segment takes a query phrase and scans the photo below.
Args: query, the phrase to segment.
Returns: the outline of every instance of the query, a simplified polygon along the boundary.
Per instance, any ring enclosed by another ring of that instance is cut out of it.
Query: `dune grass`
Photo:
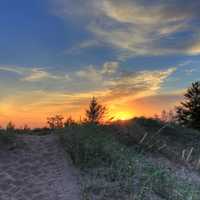
[[[189,183],[177,177],[173,174],[173,170],[171,170],[166,167],[161,167],[148,160],[143,152],[139,151],[137,147],[123,144],[118,141],[120,140],[113,135],[114,128],[109,126],[89,125],[82,125],[74,125],[66,128],[59,132],[62,144],[71,157],[75,165],[80,169],[82,190],[84,200],[92,200],[97,199],[101,200],[105,199],[110,200],[114,199],[125,200],[159,200],[163,199],[170,200],[200,200],[200,186],[198,185]]]

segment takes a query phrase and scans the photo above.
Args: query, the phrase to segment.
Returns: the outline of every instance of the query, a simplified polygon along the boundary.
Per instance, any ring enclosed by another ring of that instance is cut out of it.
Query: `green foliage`
[[[163,126],[165,125],[165,123],[159,120],[152,118],[138,117],[140,118],[134,118],[132,121],[132,123],[135,123],[142,127],[144,127],[150,131],[154,132],[155,131],[159,129]]]
[[[200,81],[196,81],[198,82],[192,83],[192,86],[189,88],[184,96],[184,98],[185,98],[183,102],[181,102],[181,106],[177,107],[177,118],[180,124],[184,125],[188,127],[194,128],[200,130]]]
[[[4,145],[9,146],[13,144],[15,142],[16,138],[16,134],[15,125],[11,122],[10,121],[7,125],[5,130],[3,129],[0,130],[0,146]]]
[[[16,134],[12,131],[8,131],[2,130],[0,132],[0,146],[3,145],[11,145],[15,142],[16,138]]]
[[[70,155],[73,161],[81,170],[81,181],[82,185],[83,199],[88,200],[96,199],[125,200],[144,200],[153,199],[156,195],[156,199],[175,200],[189,200],[187,199],[199,200],[200,196],[199,192],[200,188],[198,185],[192,185],[183,180],[177,178],[173,173],[173,171],[166,167],[157,166],[146,159],[145,155],[140,152],[134,147],[127,146],[118,142],[113,135],[114,128],[110,126],[105,126],[94,124],[89,124],[77,125],[78,124],[69,126],[65,129],[59,131],[62,142],[66,150]],[[155,123],[158,123],[156,121],[141,119],[137,119],[142,123],[150,126]],[[160,123],[156,124],[160,127]]]
[[[190,159],[190,163],[195,167],[199,159],[200,149],[200,135],[198,130],[183,127],[177,124],[165,123],[155,119],[136,118],[125,123],[127,124],[121,124],[115,125],[114,132],[120,142],[129,146],[137,146],[138,149],[142,151],[149,152],[160,153],[167,158],[176,162],[183,162],[183,155],[184,151],[188,155],[192,148],[192,153]]]
[[[145,155],[138,152],[133,148],[128,148],[122,145],[115,143],[116,147],[109,147],[113,150],[108,150],[112,155],[112,161],[110,165],[100,165],[95,168],[86,170],[83,173],[82,181],[83,193],[85,197],[84,199],[93,199],[94,194],[99,197],[96,199],[108,199],[112,200],[116,199],[121,200],[119,199],[132,200],[132,199],[139,200],[144,200],[153,199],[156,195],[156,199],[177,200],[187,200],[191,198],[197,200],[200,196],[199,190],[200,188],[199,186],[191,185],[183,180],[179,180],[174,174],[173,176],[173,171],[167,168],[157,166],[149,161],[147,161]]]
[[[170,169],[155,166],[148,162],[143,161],[143,166],[141,166],[140,170],[142,170],[142,175],[138,176],[140,184],[140,188],[137,193],[135,199],[139,200],[148,199],[151,194],[155,194],[159,199],[174,200],[184,200],[193,199],[197,200],[200,196],[199,190],[199,186],[193,185],[190,184],[183,180],[177,178]]]
[[[86,111],[86,122],[91,123],[95,123],[97,124],[101,122],[101,121],[104,117],[106,110],[106,109],[103,105],[99,104],[96,98],[94,96],[90,102],[89,107]]]
[[[95,166],[102,162],[108,163],[111,160],[109,153],[106,149],[107,144],[115,143],[114,142],[110,135],[104,133],[104,128],[96,124],[87,124],[81,125],[75,124],[73,125],[68,127],[62,130],[62,133],[60,133],[61,140],[65,147],[67,152],[69,153],[74,163],[79,166]]]

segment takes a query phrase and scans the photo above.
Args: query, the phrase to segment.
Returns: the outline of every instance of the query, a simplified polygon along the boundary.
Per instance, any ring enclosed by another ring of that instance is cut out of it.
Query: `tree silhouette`
[[[97,99],[94,97],[93,97],[90,102],[89,107],[86,111],[86,122],[93,123],[97,124],[101,122],[105,115],[106,109],[106,107],[98,103]]]
[[[64,120],[63,116],[59,115],[55,115],[55,116],[47,118],[47,123],[49,124],[49,128],[52,129],[56,129],[63,128],[63,118]]]
[[[193,128],[198,129],[200,130],[200,81],[196,81],[198,82],[192,83],[192,86],[189,88],[184,96],[184,100],[185,101],[181,102],[181,106],[177,107],[176,111],[177,115],[178,122],[183,125],[189,127]]]
[[[11,132],[15,130],[15,126],[11,121],[7,123],[9,124],[6,125],[6,130]]]
[[[72,126],[72,125],[76,124],[76,123],[71,116],[69,117],[65,120],[64,125],[66,127]]]

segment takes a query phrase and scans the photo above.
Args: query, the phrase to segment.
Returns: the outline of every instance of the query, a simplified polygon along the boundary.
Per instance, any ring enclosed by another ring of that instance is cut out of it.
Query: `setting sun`
[[[134,114],[130,112],[117,112],[119,113],[115,113],[115,117],[114,120],[126,120],[130,119],[134,117]]]

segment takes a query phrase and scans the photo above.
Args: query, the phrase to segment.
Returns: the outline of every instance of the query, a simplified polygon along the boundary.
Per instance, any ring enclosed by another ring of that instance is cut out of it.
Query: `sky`
[[[13,121],[18,127],[28,123],[31,127],[44,126],[47,117],[56,114],[61,114],[65,117],[73,116],[76,120],[84,116],[84,111],[93,95],[108,108],[110,117],[117,119],[124,119],[136,116],[151,116],[164,110],[173,109],[180,101],[185,90],[193,82],[199,80],[200,74],[200,1],[192,0],[100,0],[20,0],[16,1],[10,0],[0,0],[0,107],[0,124],[4,125],[9,121]]]

